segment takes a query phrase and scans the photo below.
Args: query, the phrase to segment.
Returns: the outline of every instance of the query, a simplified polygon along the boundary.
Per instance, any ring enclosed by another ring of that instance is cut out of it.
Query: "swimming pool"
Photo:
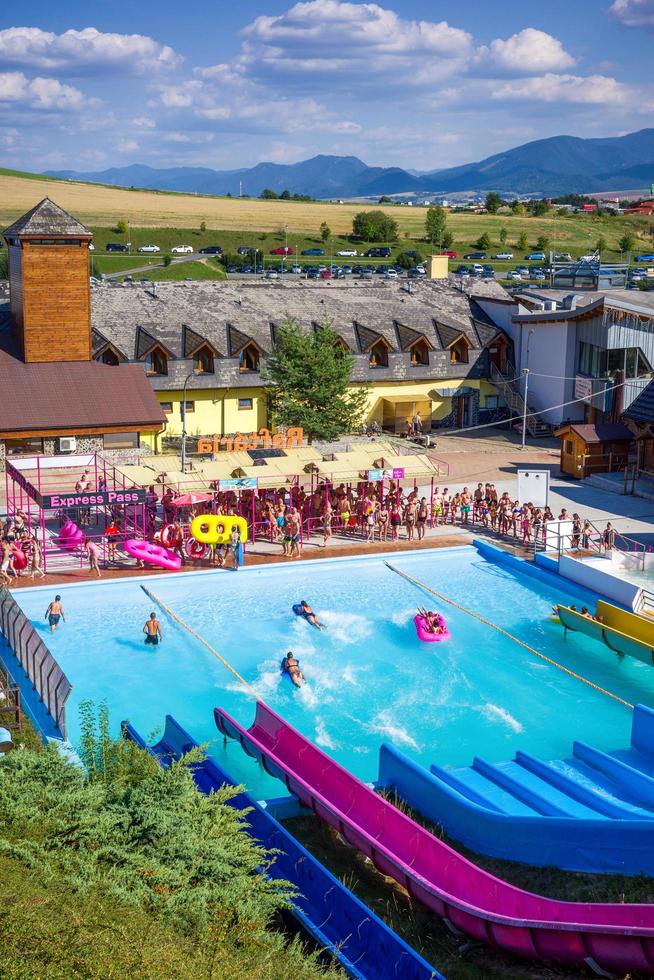
[[[142,626],[154,605],[140,587],[142,582],[224,656],[274,709],[357,775],[368,780],[376,778],[379,745],[389,739],[424,764],[467,765],[477,753],[492,761],[509,759],[518,747],[548,759],[567,754],[575,737],[606,749],[628,744],[632,711],[539,659],[503,635],[457,609],[442,607],[452,634],[449,643],[425,644],[417,641],[412,621],[417,604],[437,603],[373,557],[247,568],[239,572],[157,577],[59,588],[68,620],[47,642],[74,685],[67,708],[69,735],[74,743],[79,733],[78,706],[84,698],[107,701],[114,730],[127,718],[144,734],[158,730],[169,712],[257,794],[279,795],[281,789],[232,743],[225,747],[214,726],[212,708],[218,703],[243,723],[250,724],[254,711],[253,697],[206,648],[162,613],[164,643],[156,649],[144,647]],[[575,596],[482,558],[474,547],[396,554],[389,560],[402,570],[508,630],[535,648],[629,701],[654,705],[654,670],[628,656],[621,660],[600,645],[578,634],[565,640],[561,627],[550,620],[552,603],[580,601]],[[40,631],[48,632],[42,616],[54,590],[38,588],[19,592],[19,602]],[[280,659],[288,649],[299,657],[308,683],[298,691],[279,672]],[[291,613],[291,604],[307,598],[329,627],[321,633]]]

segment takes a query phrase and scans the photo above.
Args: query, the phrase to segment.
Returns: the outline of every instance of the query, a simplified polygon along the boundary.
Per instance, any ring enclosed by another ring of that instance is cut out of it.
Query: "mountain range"
[[[138,164],[95,172],[47,171],[47,176],[122,186],[216,195],[224,194],[258,196],[266,187],[280,194],[284,189],[322,199],[339,198],[358,198],[410,193],[424,194],[498,191],[504,194],[525,194],[549,196],[560,194],[642,189],[654,181],[654,127],[619,137],[585,139],[569,136],[558,136],[530,142],[472,163],[428,172],[411,171],[396,167],[370,167],[354,156],[320,155],[292,165],[263,162],[251,168],[223,171],[199,167],[154,168]]]

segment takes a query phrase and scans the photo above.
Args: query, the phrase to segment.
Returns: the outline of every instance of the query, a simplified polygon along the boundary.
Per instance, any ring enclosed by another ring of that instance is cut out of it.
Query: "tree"
[[[321,239],[323,243],[327,243],[331,237],[332,232],[327,223],[323,221],[320,226],[320,233]]]
[[[418,250],[410,254],[407,252],[399,252],[394,263],[404,269],[409,269],[424,261],[422,254]]]
[[[266,200],[274,200],[278,199],[277,193],[273,190],[269,188],[264,188],[260,194],[260,198]]]
[[[540,200],[542,201],[537,201],[529,208],[534,216],[543,216],[549,213],[549,206],[546,201]]]
[[[605,251],[608,247],[608,242],[604,235],[600,235],[597,240],[595,244],[595,250],[601,253]]]
[[[171,265],[172,261],[172,257],[169,255],[165,255],[163,259],[163,263],[164,267],[167,267]]]
[[[361,240],[372,242],[388,242],[397,240],[398,234],[398,228],[397,223],[393,218],[381,211],[363,211],[356,214],[353,220],[353,235]]]
[[[378,203],[381,204],[393,204],[393,200],[387,195],[382,195],[379,199]]]
[[[119,219],[116,223],[115,227],[115,231],[119,234],[127,234],[129,229],[128,221],[124,219]]]
[[[637,242],[636,237],[631,231],[627,231],[619,240],[618,245],[621,252],[632,252],[636,247]]]
[[[550,245],[550,241],[549,237],[545,235],[542,235],[538,237],[536,244],[536,248],[538,251],[547,252]]]
[[[490,238],[487,233],[483,233],[477,240],[475,243],[475,247],[480,250],[484,251],[490,249],[492,243]]]
[[[441,240],[441,249],[446,251],[451,249],[454,243],[454,235],[448,228],[444,233]]]
[[[501,226],[499,233],[499,240],[502,245],[505,245],[508,237],[508,232],[506,226]]]
[[[519,236],[517,241],[516,246],[520,251],[526,251],[529,247],[529,241],[526,232],[522,232]]]
[[[302,427],[312,438],[331,440],[354,428],[360,421],[367,402],[367,390],[364,386],[350,387],[355,358],[340,346],[338,336],[327,322],[319,329],[303,333],[298,323],[289,319],[280,327],[272,353],[267,359],[264,377],[268,390],[270,408],[277,424]]]
[[[485,203],[485,207],[488,212],[492,214],[496,214],[503,202],[501,196],[496,192],[489,192],[486,196]]]
[[[205,233],[207,228],[206,221],[203,220],[200,225],[200,232]]]
[[[526,213],[526,209],[524,205],[520,202],[516,200],[512,202],[511,207],[512,212],[517,215],[521,215]]]
[[[279,196],[281,200],[289,200],[291,199],[291,195],[289,190],[288,189],[284,189]]]
[[[434,246],[442,247],[443,236],[447,233],[447,219],[445,210],[442,206],[436,205],[428,208],[425,219],[425,228],[427,240]]]

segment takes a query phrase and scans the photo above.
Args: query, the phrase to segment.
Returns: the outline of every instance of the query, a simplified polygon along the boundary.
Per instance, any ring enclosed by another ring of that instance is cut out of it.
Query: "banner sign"
[[[404,478],[405,474],[404,468],[389,468],[385,469],[372,469],[368,471],[368,482],[380,482],[386,479],[399,480]]]
[[[581,400],[588,401],[592,398],[593,392],[593,388],[592,379],[579,376],[576,375],[574,389],[574,397]]]
[[[146,491],[139,488],[134,488],[127,490],[117,490],[76,492],[42,495],[40,502],[42,509],[72,508],[90,506],[113,506],[143,504],[146,500]]]
[[[273,434],[267,429],[263,428],[258,431],[247,434],[238,433],[233,436],[222,436],[215,434],[211,437],[199,437],[197,445],[197,452],[203,454],[211,453],[216,454],[221,450],[228,452],[240,452],[261,449],[278,449],[299,448],[304,445],[304,430],[299,427],[289,427],[285,433],[277,433]]]
[[[218,481],[218,487],[219,491],[230,490],[256,489],[258,485],[258,479],[255,477],[248,477],[246,478],[242,478],[222,479]]]

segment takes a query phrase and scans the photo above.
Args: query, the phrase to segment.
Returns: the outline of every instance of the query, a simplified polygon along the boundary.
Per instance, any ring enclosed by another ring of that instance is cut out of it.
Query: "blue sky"
[[[469,162],[533,139],[563,133],[581,136],[617,135],[654,125],[654,96],[651,63],[654,46],[654,0],[549,0],[545,4],[514,0],[465,0],[390,0],[378,3],[309,0],[302,2],[163,0],[154,3],[30,0],[22,6],[5,3],[0,11],[0,164],[38,171],[57,168],[93,170],[139,162],[158,167],[184,165],[231,169],[267,160],[288,164],[319,153],[354,154],[370,164],[428,170]]]

